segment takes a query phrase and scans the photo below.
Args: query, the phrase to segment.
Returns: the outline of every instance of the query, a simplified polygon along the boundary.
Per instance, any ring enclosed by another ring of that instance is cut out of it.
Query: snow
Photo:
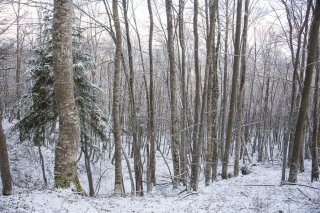
[[[42,148],[46,166],[46,174],[49,183],[49,187],[44,187],[37,149],[27,144],[16,144],[16,137],[7,135],[7,140],[14,186],[14,195],[6,197],[0,195],[0,212],[70,212],[78,213],[85,212],[93,213],[98,212],[222,212],[241,212],[245,213],[254,212],[320,212],[320,182],[310,183],[311,162],[306,159],[306,171],[298,176],[298,185],[280,185],[281,169],[279,162],[259,164],[250,167],[252,173],[227,180],[219,180],[205,187],[203,175],[200,176],[200,189],[198,193],[192,193],[185,191],[183,185],[173,191],[169,177],[169,173],[161,155],[157,154],[157,178],[158,184],[151,193],[145,193],[145,197],[137,197],[130,194],[130,181],[125,161],[123,161],[123,171],[126,194],[120,197],[113,195],[114,173],[114,168],[109,159],[106,157],[92,165],[92,169],[95,187],[99,189],[98,194],[93,198],[81,196],[70,189],[53,189],[53,175],[54,153],[52,148]],[[83,162],[79,161],[78,170],[82,186],[87,189],[87,180]],[[5,129],[9,128],[11,124],[4,122]],[[171,167],[170,157],[166,159]],[[102,177],[98,188],[99,177]]]

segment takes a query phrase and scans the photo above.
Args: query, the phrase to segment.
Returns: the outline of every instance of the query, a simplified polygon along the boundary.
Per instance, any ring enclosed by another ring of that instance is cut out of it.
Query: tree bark
[[[198,190],[198,177],[200,154],[201,149],[199,136],[198,136],[200,130],[199,129],[199,119],[200,97],[200,79],[199,58],[199,51],[198,20],[198,0],[194,0],[194,10],[193,23],[194,45],[194,59],[195,67],[194,67],[196,79],[195,98],[194,107],[195,105],[194,120],[193,141],[192,157],[191,172],[191,186],[194,192]],[[199,155],[199,160],[198,158]]]
[[[297,109],[300,96],[297,90],[299,88],[301,93],[301,82],[303,79],[303,77],[299,75],[298,71],[300,62],[300,54],[301,48],[302,34],[306,25],[308,25],[309,16],[312,4],[312,0],[308,2],[308,6],[306,11],[306,15],[303,23],[301,27],[298,32],[297,39],[297,49],[295,54],[294,55],[293,40],[293,31],[291,14],[289,7],[285,1],[281,0],[285,7],[287,15],[287,17],[289,25],[289,35],[290,37],[289,42],[292,60],[293,68],[293,81],[292,85],[291,106],[290,113],[291,117],[290,124],[291,125],[290,132],[289,150],[288,157],[288,165],[290,165],[292,156],[294,139],[294,127],[295,129],[294,122],[295,124],[297,118],[295,113]]]
[[[134,79],[135,81],[134,72],[133,62],[132,51],[130,33],[129,26],[127,10],[127,0],[122,0],[122,4],[124,13],[124,17],[126,33],[127,47],[128,51],[129,63],[130,76],[129,77],[129,90],[130,96],[129,96],[131,108],[131,117],[132,121],[131,122],[133,139],[133,143],[134,165],[136,194],[143,196],[142,172],[142,167],[140,151],[140,146],[141,142],[139,141],[138,140],[138,121],[137,117],[135,100],[135,96]]]
[[[174,29],[172,21],[172,0],[166,0],[167,27],[168,37],[168,45],[167,43],[168,48],[170,72],[170,95],[171,123],[171,148],[173,164],[174,176],[174,182],[173,184],[175,188],[179,184],[180,178],[180,161],[179,157],[180,135],[180,126],[178,114],[177,93],[176,77],[177,75],[175,60],[174,51],[174,35],[173,31]]]
[[[151,188],[148,189],[148,191],[152,190],[152,185],[156,185],[156,180],[155,173],[156,167],[155,148],[156,150],[155,144],[156,140],[155,135],[155,123],[154,116],[155,112],[154,101],[154,81],[153,60],[153,30],[154,26],[153,19],[153,15],[151,3],[151,0],[147,0],[148,2],[148,8],[150,21],[149,36],[149,68],[150,76],[149,89],[150,93],[149,98],[149,131],[150,149],[149,168],[148,175],[148,180],[151,184],[150,183]]]
[[[218,84],[216,60],[217,60],[215,44],[215,27],[216,17],[217,1],[211,0],[209,3],[209,18],[210,16],[209,25],[209,32],[207,40],[207,60],[206,65],[209,69],[208,88],[208,94],[207,98],[208,108],[208,122],[207,120],[208,129],[207,150],[206,154],[205,175],[205,184],[208,185],[212,179],[212,174],[213,174],[212,170],[214,162],[213,159],[217,157],[216,149],[217,142],[216,141],[216,131],[217,105],[218,95],[219,89]],[[200,160],[200,153],[197,154]]]
[[[237,7],[236,29],[235,40],[234,49],[235,47],[234,56],[233,71],[232,80],[232,84],[230,102],[229,116],[228,119],[226,135],[226,139],[224,155],[222,165],[222,179],[227,179],[228,177],[229,154],[232,141],[232,133],[234,118],[234,116],[236,109],[237,90],[238,86],[239,67],[240,55],[240,36],[241,24],[242,4],[242,0],[238,0]]]
[[[319,114],[319,102],[318,104],[319,89],[320,83],[319,85],[320,65],[320,53],[319,38],[318,36],[318,41],[316,57],[317,60],[316,67],[315,83],[314,94],[313,119],[313,123],[312,140],[310,146],[312,162],[311,181],[311,182],[320,180],[319,179],[319,172],[318,151],[318,144]]]
[[[20,23],[21,15],[20,16],[21,8],[21,0],[19,0],[17,3],[17,10],[13,7],[15,13],[16,19],[16,38],[17,42],[16,51],[16,72],[15,79],[16,89],[15,93],[16,97],[16,101],[19,102],[21,98],[21,81],[20,83],[21,75],[21,48],[23,44],[19,43],[21,42],[20,27],[21,27]],[[20,108],[19,106],[17,109],[16,119],[19,120],[20,120],[21,115]]]
[[[114,62],[114,68],[113,91],[113,103],[112,107],[113,127],[114,134],[115,152],[115,183],[114,194],[123,194],[122,167],[122,163],[121,152],[122,148],[121,137],[121,132],[120,109],[120,101],[121,85],[120,87],[121,79],[121,62],[122,46],[121,29],[119,16],[118,9],[118,0],[113,0],[113,16],[116,34],[116,48]]]
[[[229,12],[230,11],[226,10],[225,28],[226,28],[225,36],[224,51],[225,51],[224,56],[224,60],[223,79],[222,100],[221,125],[220,141],[224,140],[223,139],[225,136],[225,131],[226,123],[225,125],[226,117],[227,98],[228,94],[227,96],[228,72],[228,58],[229,30]],[[219,145],[220,147],[220,152],[221,160],[224,152],[224,146],[223,142]],[[229,6],[229,0],[226,0],[225,5],[226,8],[230,7]]]
[[[2,107],[1,105],[0,108],[0,169],[2,184],[2,191],[3,195],[11,195],[12,193],[12,182],[10,170],[8,153],[7,148],[6,142],[6,138],[4,132],[2,124]]]
[[[58,188],[64,188],[69,187],[73,184],[78,192],[84,193],[79,181],[77,173],[76,161],[76,157],[78,149],[78,144],[80,140],[80,130],[79,117],[75,102],[74,93],[73,70],[72,45],[72,36],[73,8],[72,0],[55,0],[54,3],[53,30],[53,58],[54,80],[55,97],[59,116],[59,137],[55,152],[55,169],[54,173],[55,179],[55,186]]]
[[[248,26],[249,6],[249,0],[245,0],[244,22],[242,37],[242,42],[241,63],[240,85],[237,105],[238,107],[237,129],[236,144],[235,152],[234,171],[234,175],[235,177],[239,175],[240,150],[241,147],[242,129],[243,105],[244,99],[244,88],[245,82],[246,68],[246,64],[247,42],[247,30]]]
[[[320,18],[320,0],[317,0],[314,10],[314,16],[311,25],[309,39],[308,47],[308,51],[305,80],[303,87],[299,112],[295,130],[295,134],[293,148],[292,156],[288,181],[293,183],[297,181],[297,176],[299,169],[299,159],[300,151],[302,144],[302,137],[306,117],[309,106],[309,102],[311,86],[314,67],[315,65],[317,44],[319,32]]]
[[[85,165],[86,170],[87,174],[88,183],[89,187],[89,196],[92,197],[95,195],[94,191],[93,180],[91,167],[90,163],[90,159],[88,147],[88,142],[86,137],[85,134],[83,134],[82,139],[82,151],[84,155]]]
[[[185,1],[183,0],[179,0],[179,12],[178,16],[179,24],[179,38],[181,50],[181,91],[182,95],[181,99],[182,99],[181,121],[181,130],[182,128],[181,135],[180,157],[181,177],[182,179],[184,184],[186,184],[186,177],[187,179],[186,173],[187,169],[186,166],[187,158],[186,147],[188,143],[187,128],[187,122],[188,100],[186,84],[186,48],[184,30],[184,9]]]

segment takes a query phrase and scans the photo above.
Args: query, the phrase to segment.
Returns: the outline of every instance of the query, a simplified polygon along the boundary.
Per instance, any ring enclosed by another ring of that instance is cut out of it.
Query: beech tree
[[[135,92],[135,79],[133,63],[132,47],[130,35],[127,6],[127,0],[122,0],[122,5],[124,13],[125,24],[126,34],[127,46],[129,62],[129,97],[131,108],[131,116],[132,122],[131,120],[132,125],[133,143],[134,166],[135,175],[136,193],[141,196],[143,195],[142,172],[142,168],[141,157],[140,153],[141,143],[138,139],[138,125],[136,109]]]
[[[242,4],[242,0],[238,0],[237,7],[236,29],[235,38],[234,49],[235,47],[234,56],[233,68],[232,83],[231,90],[230,103],[230,107],[229,111],[227,127],[226,136],[226,140],[224,153],[222,165],[223,165],[222,170],[222,178],[227,180],[228,176],[229,154],[233,136],[232,132],[233,130],[234,117],[236,110],[237,89],[238,87],[239,66],[240,58],[240,36],[241,24]]]
[[[54,81],[55,98],[59,117],[59,137],[55,152],[55,168],[54,172],[55,180],[55,186],[58,188],[65,188],[74,185],[77,191],[83,193],[83,190],[80,184],[77,172],[76,162],[77,152],[80,140],[80,121],[74,98],[73,70],[72,47],[72,36],[73,10],[73,4],[72,0],[55,0],[54,3],[53,28],[53,59]]]
[[[237,120],[237,127],[236,142],[235,151],[234,172],[234,176],[238,176],[239,172],[240,150],[242,146],[245,150],[245,148],[244,148],[246,144],[241,144],[242,139],[242,131],[243,113],[244,91],[245,82],[246,68],[246,61],[247,55],[246,57],[247,49],[247,33],[248,27],[249,5],[249,0],[245,0],[244,22],[243,30],[242,34],[242,38],[241,59],[241,66],[240,81],[238,98],[237,107],[238,105]]]
[[[180,137],[180,126],[178,114],[177,93],[177,82],[176,76],[177,78],[176,64],[174,52],[174,30],[172,14],[172,0],[166,0],[166,5],[167,25],[168,41],[167,39],[168,44],[167,44],[169,59],[170,81],[170,98],[171,120],[171,148],[173,164],[174,176],[174,187],[178,186],[180,179],[180,161],[179,157]]]
[[[191,172],[191,184],[193,191],[197,191],[198,189],[198,176],[201,147],[200,143],[201,139],[199,139],[199,135],[201,135],[199,128],[199,109],[201,105],[200,104],[200,78],[199,55],[199,46],[198,23],[198,13],[199,7],[198,0],[194,0],[193,28],[194,40],[194,67],[196,80],[194,106],[194,118],[193,143],[192,157]]]
[[[148,183],[148,190],[152,190],[152,185],[156,185],[156,177],[155,173],[156,167],[156,160],[155,156],[156,148],[155,121],[154,117],[155,117],[155,106],[154,83],[154,79],[153,58],[153,35],[154,27],[153,14],[152,9],[151,0],[147,0],[150,23],[149,32],[149,43],[148,47],[149,51],[149,71],[150,75],[149,88],[149,102],[148,106],[149,128],[150,152],[150,156],[149,158],[147,175],[148,175],[147,179]]]
[[[112,0],[113,12],[113,17],[115,28],[115,43],[116,47],[114,59],[114,67],[113,90],[113,102],[112,106],[113,128],[114,137],[115,151],[115,183],[114,194],[123,194],[122,171],[122,160],[121,155],[122,151],[121,136],[120,111],[120,101],[121,79],[121,63],[122,45],[121,30],[119,14],[118,9],[118,0]]]
[[[217,66],[218,48],[219,38],[216,45],[215,42],[215,34],[216,30],[215,28],[218,4],[218,1],[211,0],[209,3],[209,14],[210,20],[209,27],[209,33],[207,41],[207,57],[206,66],[209,71],[208,86],[208,91],[207,100],[208,110],[207,127],[208,125],[207,142],[206,158],[205,167],[205,184],[208,185],[211,180],[217,180],[218,155],[217,130],[217,117],[219,91],[218,78]]]
[[[319,167],[318,156],[319,158],[318,145],[319,141],[318,140],[319,132],[318,128],[319,128],[319,102],[318,98],[319,94],[319,89],[320,83],[319,85],[320,78],[319,80],[320,74],[320,50],[319,37],[318,39],[317,49],[316,56],[316,60],[317,60],[316,64],[315,85],[314,89],[313,108],[312,110],[314,115],[313,120],[312,140],[310,146],[311,154],[312,166],[311,177],[311,181],[318,181],[319,179]]]
[[[299,160],[300,158],[300,151],[302,146],[303,138],[302,136],[305,125],[306,116],[309,105],[310,94],[311,88],[312,79],[315,65],[317,45],[319,33],[320,19],[320,0],[317,0],[314,9],[313,19],[311,25],[308,46],[308,54],[307,59],[305,79],[304,81],[299,112],[295,130],[294,140],[293,147],[292,156],[288,181],[291,182],[296,182],[300,164]]]
[[[3,116],[2,117],[3,114],[2,103],[0,103],[0,169],[2,185],[2,191],[3,195],[11,195],[12,193],[12,182],[10,170],[8,153],[7,148],[6,140],[6,136],[5,136],[2,124]]]
[[[4,106],[6,102],[5,98],[6,88],[8,86],[5,78],[6,78],[5,74],[7,70],[7,68],[1,69],[3,67],[1,65],[0,71],[1,71],[0,80],[0,173],[2,185],[2,194],[5,195],[11,195],[12,193],[12,179],[10,169],[9,159],[7,146],[6,139],[6,135],[5,135],[2,122],[3,122]],[[3,62],[7,60],[8,50],[11,47],[3,47],[1,41],[0,44],[0,66]],[[5,33],[8,29],[8,25],[0,28],[0,36]],[[6,1],[0,0],[0,4],[5,2]],[[2,7],[0,7],[0,11],[2,11]],[[0,22],[3,21],[1,18]]]

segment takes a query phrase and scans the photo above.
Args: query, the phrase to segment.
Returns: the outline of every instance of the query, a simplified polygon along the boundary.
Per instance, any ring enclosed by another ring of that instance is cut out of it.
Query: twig
[[[122,154],[124,155],[126,162],[129,174],[131,185],[131,194],[133,195],[138,192],[135,191],[134,179],[133,181],[132,171],[131,169],[129,160],[124,149],[122,147]]]
[[[303,191],[299,189],[299,188],[297,188],[299,192],[303,195],[310,201],[312,201],[312,199],[303,192],[301,192]]]
[[[173,185],[175,184],[174,181],[174,179],[173,179],[171,171],[167,161],[166,160],[164,156],[164,155],[160,149],[157,151],[159,151],[164,160],[164,162],[165,162],[169,172],[171,180]]]
[[[184,189],[184,190],[178,193],[178,195],[182,194],[184,192],[188,190],[186,189]]]
[[[194,195],[199,195],[199,193],[197,192],[191,192],[187,194],[181,197],[180,197],[179,201],[180,200],[189,196]]]
[[[95,189],[96,194],[98,194],[99,190],[100,190],[100,186],[102,178],[107,171],[108,170],[110,169],[108,168],[106,169],[101,173],[100,174],[100,175],[97,182]]]
[[[301,184],[286,182],[281,182],[281,185],[291,185],[302,186],[314,189],[319,190],[320,190],[320,188],[313,187],[308,185]]]

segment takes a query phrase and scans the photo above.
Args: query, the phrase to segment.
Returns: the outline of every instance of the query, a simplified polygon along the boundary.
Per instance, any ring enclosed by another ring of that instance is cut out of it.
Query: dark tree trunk
[[[249,6],[249,0],[245,0],[244,24],[243,28],[242,39],[242,43],[241,64],[240,84],[239,88],[238,101],[237,105],[238,105],[237,129],[236,144],[235,153],[234,172],[234,176],[238,176],[239,174],[240,151],[242,138],[242,121],[243,113],[244,91],[245,80],[246,70],[246,64],[247,42],[247,30],[248,26]]]
[[[155,112],[154,101],[154,81],[153,60],[153,28],[154,28],[152,8],[151,4],[151,0],[148,0],[148,8],[150,21],[149,38],[149,63],[150,69],[149,67],[150,77],[149,88],[150,92],[149,99],[149,132],[150,148],[150,152],[148,178],[148,182],[150,182],[149,186],[154,185],[156,185],[156,179],[155,175],[156,165],[155,153],[156,149],[155,145],[156,141],[155,134],[155,123],[154,116]],[[150,188],[147,190],[149,191],[152,189]]]
[[[232,133],[234,120],[234,116],[236,109],[237,89],[238,87],[239,65],[240,59],[240,38],[241,24],[242,4],[242,0],[238,0],[237,9],[236,30],[235,38],[235,42],[234,49],[235,47],[234,56],[233,72],[232,79],[232,84],[230,102],[230,107],[228,121],[227,125],[226,138],[225,148],[223,160],[222,165],[222,178],[227,180],[228,176],[229,154],[232,141]]]
[[[180,124],[178,115],[177,92],[177,87],[176,78],[177,74],[176,67],[174,52],[174,34],[173,30],[174,30],[172,14],[172,6],[173,8],[172,0],[166,0],[167,27],[168,35],[168,49],[170,69],[170,98],[171,120],[171,148],[173,164],[174,176],[174,187],[178,187],[177,186],[180,180],[180,161],[179,157],[180,137]]]
[[[2,124],[2,108],[0,108],[0,169],[2,184],[2,191],[3,195],[11,195],[12,193],[12,182],[10,170],[8,154],[6,142],[6,138],[4,132]],[[0,104],[1,106],[1,102]]]
[[[209,70],[208,87],[208,93],[207,97],[208,109],[208,117],[207,121],[208,129],[208,134],[206,155],[205,176],[205,184],[208,185],[211,180],[217,178],[211,175],[216,173],[217,150],[216,134],[217,132],[216,128],[217,120],[216,122],[217,116],[217,105],[219,89],[218,83],[217,66],[217,59],[215,43],[215,28],[217,5],[218,1],[210,1],[209,3],[209,18],[210,16],[209,24],[209,32],[207,40],[207,57],[206,66]],[[200,158],[200,152],[199,154],[199,160]]]
[[[198,178],[199,162],[198,155],[200,158],[200,150],[201,152],[200,141],[198,135],[198,134],[202,135],[199,132],[199,118],[200,96],[200,79],[199,58],[199,47],[198,42],[199,44],[198,27],[198,0],[194,0],[194,10],[193,23],[194,45],[194,53],[195,69],[194,67],[196,79],[195,98],[194,107],[195,105],[194,120],[193,141],[192,157],[191,172],[191,186],[194,192],[198,190]]]
[[[91,168],[89,152],[88,147],[88,142],[86,136],[83,136],[82,139],[82,151],[84,155],[85,165],[86,170],[87,174],[89,189],[89,196],[92,197],[95,195],[94,191],[93,180]]]
[[[318,181],[319,179],[319,172],[318,151],[318,141],[319,121],[319,105],[318,101],[319,91],[319,87],[320,63],[320,52],[319,39],[318,37],[317,53],[316,60],[317,58],[316,68],[315,83],[314,92],[314,96],[313,119],[313,123],[312,140],[310,146],[312,162],[311,181]]]
[[[185,1],[183,0],[179,0],[179,13],[178,17],[179,21],[179,38],[181,50],[181,88],[182,98],[181,96],[182,101],[181,120],[181,142],[180,151],[181,177],[182,179],[184,184],[186,184],[186,166],[187,158],[186,147],[188,143],[187,130],[187,118],[188,104],[188,100],[186,84],[186,48],[184,30],[184,9]]]
[[[124,17],[126,33],[127,47],[128,51],[129,63],[130,76],[129,77],[129,91],[130,95],[129,96],[131,108],[131,117],[132,121],[131,121],[133,140],[133,145],[134,165],[136,193],[137,195],[143,196],[142,172],[142,165],[140,151],[140,146],[141,142],[139,141],[138,140],[138,122],[136,110],[134,80],[135,80],[134,73],[133,62],[132,51],[130,34],[127,10],[127,0],[122,0],[122,4],[124,13]]]
[[[299,169],[299,157],[302,144],[302,138],[308,107],[309,109],[309,102],[311,87],[312,79],[316,58],[316,53],[320,21],[320,0],[317,0],[314,10],[314,16],[311,24],[309,41],[308,46],[308,51],[306,71],[305,79],[302,92],[301,101],[297,122],[296,124],[294,140],[292,156],[288,181],[293,183],[297,181],[297,176]]]

